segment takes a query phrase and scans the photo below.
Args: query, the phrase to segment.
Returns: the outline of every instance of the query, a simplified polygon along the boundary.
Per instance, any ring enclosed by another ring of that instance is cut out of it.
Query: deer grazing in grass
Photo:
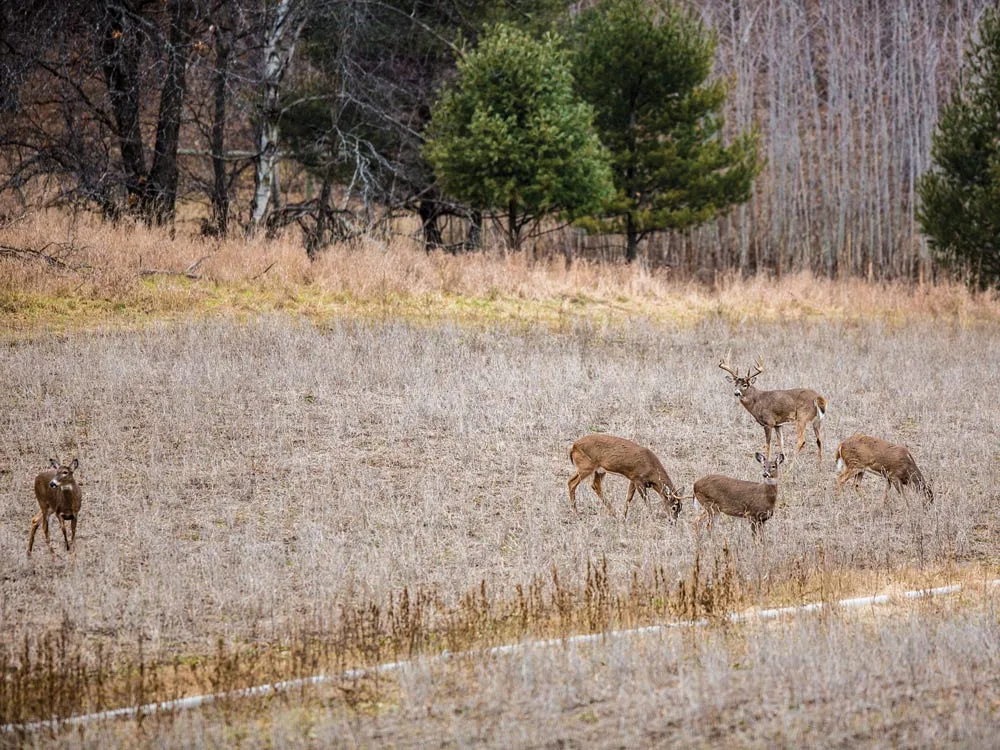
[[[780,426],[795,423],[798,442],[797,450],[801,451],[805,444],[805,432],[807,425],[811,423],[816,437],[818,458],[822,462],[822,448],[821,425],[827,409],[827,400],[814,390],[806,389],[772,390],[765,391],[757,389],[753,384],[755,380],[764,369],[762,359],[755,360],[753,372],[748,368],[746,376],[741,376],[723,361],[718,366],[728,373],[727,379],[735,385],[734,393],[740,402],[764,429],[766,441],[766,456],[770,458],[770,450],[772,430],[777,433],[780,450],[785,451]]]
[[[28,543],[27,553],[30,557],[37,528],[41,524],[45,538],[51,553],[52,549],[49,533],[48,516],[53,513],[57,516],[68,552],[71,541],[75,540],[77,521],[82,501],[82,492],[74,476],[74,472],[80,464],[76,458],[68,465],[60,465],[56,460],[50,459],[50,468],[39,473],[35,480],[34,489],[40,512],[33,517]],[[65,523],[68,519],[71,524],[71,537],[67,537]]]
[[[856,433],[838,445],[835,457],[839,474],[837,478],[839,494],[846,482],[853,478],[855,491],[857,491],[865,470],[882,476],[887,482],[882,502],[886,502],[889,490],[893,486],[902,496],[903,486],[910,486],[924,494],[925,503],[933,502],[933,492],[925,480],[909,450],[904,446],[891,443],[885,440],[860,433]]]
[[[716,515],[720,512],[735,517],[747,518],[750,522],[753,535],[756,539],[761,536],[764,523],[773,515],[778,493],[778,468],[785,458],[783,453],[772,459],[759,452],[754,455],[763,468],[763,482],[753,482],[736,479],[721,475],[708,475],[697,480],[693,487],[693,496],[704,509],[696,521],[696,528],[707,518],[710,532]]]
[[[673,520],[677,518],[681,507],[680,496],[668,474],[657,457],[649,450],[627,439],[603,434],[589,434],[575,441],[569,451],[569,456],[576,469],[576,473],[568,482],[569,499],[574,512],[578,514],[575,491],[578,485],[593,473],[592,488],[608,511],[615,516],[613,508],[603,495],[602,483],[605,472],[621,475],[629,479],[623,519],[627,521],[629,507],[637,488],[648,505],[647,488],[653,488],[663,498],[665,506],[669,506]]]

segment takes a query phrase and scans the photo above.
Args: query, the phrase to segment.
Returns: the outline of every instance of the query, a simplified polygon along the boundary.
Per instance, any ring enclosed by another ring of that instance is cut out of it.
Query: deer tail
[[[827,401],[823,396],[819,395],[814,400],[814,404],[817,410],[818,415],[820,420],[824,419],[827,408]]]
[[[838,444],[835,455],[836,463],[836,468],[838,472],[843,471],[845,467],[845,463],[842,454],[841,450],[842,446]]]

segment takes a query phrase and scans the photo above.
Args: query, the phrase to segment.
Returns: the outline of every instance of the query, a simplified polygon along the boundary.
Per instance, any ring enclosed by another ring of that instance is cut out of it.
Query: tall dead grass
[[[129,312],[147,314],[219,310],[256,311],[291,309],[317,317],[340,312],[376,309],[415,316],[493,318],[511,316],[561,320],[585,314],[625,318],[638,315],[684,323],[715,315],[731,320],[839,319],[904,321],[915,317],[969,321],[1000,319],[1000,303],[991,295],[972,295],[961,284],[945,281],[934,284],[870,284],[858,279],[830,280],[803,274],[781,278],[724,275],[698,280],[676,277],[670,269],[566,260],[562,255],[535,258],[529,253],[506,254],[494,251],[457,255],[426,253],[402,234],[389,242],[370,237],[353,244],[333,246],[310,264],[297,238],[216,241],[133,225],[114,227],[86,215],[70,217],[60,212],[36,213],[0,230],[0,291],[11,316],[29,306],[38,313],[22,325],[44,318],[44,309],[63,310],[70,299],[80,302],[72,309],[77,323]],[[481,301],[474,305],[455,306],[455,298]]]

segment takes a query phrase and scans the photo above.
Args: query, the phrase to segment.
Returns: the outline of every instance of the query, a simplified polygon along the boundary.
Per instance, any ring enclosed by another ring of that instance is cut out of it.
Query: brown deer
[[[766,456],[770,458],[770,450],[772,430],[776,432],[780,449],[784,453],[781,425],[794,423],[797,431],[798,451],[802,450],[805,444],[805,432],[807,425],[811,423],[816,437],[818,458],[822,462],[822,448],[821,425],[827,410],[827,400],[814,390],[806,389],[772,390],[765,391],[757,389],[753,384],[755,380],[764,369],[762,359],[755,360],[753,372],[748,368],[746,376],[742,377],[722,360],[718,366],[728,373],[727,379],[735,385],[734,395],[764,429],[766,441]]]
[[[887,482],[882,501],[885,504],[890,487],[894,487],[902,496],[903,486],[911,486],[923,493],[926,503],[933,502],[933,492],[926,482],[911,453],[905,446],[894,444],[882,439],[859,433],[841,442],[836,451],[836,465],[839,472],[837,479],[839,493],[847,481],[854,478],[854,490],[858,492],[859,484],[866,470],[884,477]]]
[[[578,514],[575,491],[578,485],[593,473],[592,488],[608,511],[615,516],[613,508],[603,495],[602,483],[605,472],[622,475],[629,480],[624,512],[625,521],[634,494],[637,488],[648,505],[647,488],[651,487],[663,498],[665,506],[669,506],[673,519],[677,518],[681,507],[680,496],[668,474],[657,457],[648,449],[626,439],[604,434],[589,434],[575,441],[569,450],[569,456],[576,469],[576,473],[568,482],[569,499],[574,512]]]
[[[44,470],[36,477],[34,485],[35,495],[41,511],[33,517],[28,544],[27,553],[30,557],[37,528],[41,524],[45,538],[51,553],[52,549],[49,533],[48,516],[55,513],[61,528],[67,551],[69,551],[71,541],[75,539],[77,520],[82,501],[82,492],[73,474],[79,465],[78,459],[74,459],[70,465],[60,465],[56,460],[50,459],[51,468]],[[67,537],[65,523],[68,519],[71,523],[71,538]]]
[[[758,483],[736,479],[721,475],[709,475],[698,479],[693,488],[693,496],[704,510],[695,522],[699,528],[706,517],[711,531],[715,515],[721,512],[731,516],[747,518],[750,522],[753,535],[759,538],[764,524],[773,514],[778,492],[778,467],[785,459],[783,452],[773,460],[759,452],[754,455],[763,468],[763,481]]]

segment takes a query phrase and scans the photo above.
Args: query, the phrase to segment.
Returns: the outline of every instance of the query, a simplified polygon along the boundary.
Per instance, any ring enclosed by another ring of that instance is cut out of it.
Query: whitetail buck
[[[35,479],[34,488],[36,498],[40,507],[40,512],[33,517],[28,544],[27,553],[30,557],[37,528],[41,524],[45,538],[51,553],[52,549],[49,533],[48,516],[53,513],[57,516],[64,539],[67,551],[69,551],[71,540],[75,540],[77,521],[82,501],[82,492],[74,477],[74,472],[80,464],[76,458],[68,465],[60,465],[56,460],[50,459],[51,468],[42,471]],[[65,523],[68,519],[71,523],[71,538],[67,536]]]
[[[602,491],[602,483],[605,472],[622,475],[629,480],[624,512],[625,521],[634,494],[637,488],[648,505],[647,488],[652,487],[663,498],[665,507],[669,505],[673,519],[677,518],[681,506],[679,494],[669,476],[659,460],[651,451],[627,439],[603,434],[589,434],[575,441],[570,449],[569,456],[577,471],[568,483],[569,498],[574,512],[578,513],[575,492],[578,485],[593,473],[592,488],[608,511],[615,516],[612,506],[605,498]]]
[[[882,476],[887,482],[882,502],[885,503],[890,488],[894,487],[902,496],[902,486],[910,486],[923,493],[926,502],[933,502],[933,493],[916,464],[910,451],[904,446],[891,443],[882,439],[858,433],[856,433],[838,445],[835,457],[838,471],[838,493],[842,490],[844,484],[853,478],[856,492],[866,470]]]
[[[713,525],[715,515],[721,512],[731,516],[746,518],[750,521],[752,533],[756,538],[761,535],[764,523],[772,516],[777,501],[778,487],[778,467],[785,459],[783,452],[773,460],[759,452],[754,455],[763,468],[763,481],[758,483],[736,479],[721,475],[710,475],[700,478],[694,485],[692,494],[704,510],[695,522],[698,528],[707,517],[710,531]]]
[[[780,426],[794,423],[797,431],[798,451],[802,450],[805,444],[805,432],[807,425],[811,423],[816,437],[818,458],[822,462],[822,448],[821,425],[827,409],[827,400],[814,390],[806,389],[773,390],[763,391],[752,385],[763,369],[763,361],[759,358],[755,361],[753,372],[748,368],[746,376],[742,377],[722,360],[718,366],[730,374],[726,378],[735,385],[735,396],[760,425],[764,427],[766,442],[766,456],[770,457],[770,450],[772,430],[777,434],[780,451],[785,452]]]

